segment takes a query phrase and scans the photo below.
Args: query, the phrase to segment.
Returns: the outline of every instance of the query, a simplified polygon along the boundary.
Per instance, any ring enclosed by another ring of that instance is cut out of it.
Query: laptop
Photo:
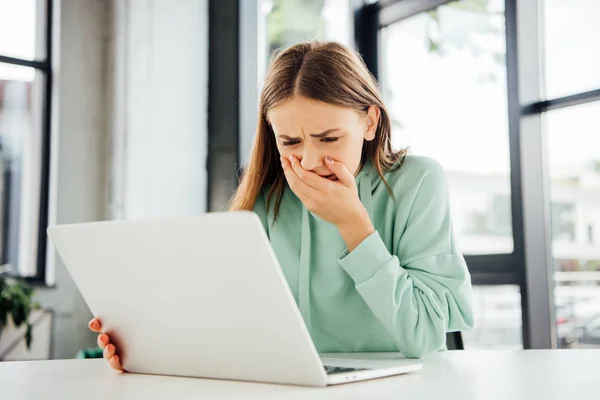
[[[258,216],[252,212],[240,211],[202,214],[197,216],[121,221],[109,221],[52,226],[47,229],[50,239],[94,316],[98,317],[117,348],[125,370],[135,373],[181,376],[313,386],[324,386],[408,373],[423,368],[419,360],[403,358],[399,353],[318,354]]]

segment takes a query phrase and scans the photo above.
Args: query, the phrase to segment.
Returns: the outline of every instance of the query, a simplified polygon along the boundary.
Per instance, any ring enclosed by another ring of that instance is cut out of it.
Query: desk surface
[[[431,355],[423,359],[424,367],[422,371],[400,376],[324,388],[310,388],[278,385],[115,373],[101,360],[75,360],[8,362],[0,363],[0,398],[13,400],[34,399],[180,399],[214,398],[223,399],[239,398],[250,399],[310,399],[354,398],[375,399],[379,398],[463,400],[476,399],[577,399],[600,399],[600,350],[531,350],[527,351],[453,351]]]

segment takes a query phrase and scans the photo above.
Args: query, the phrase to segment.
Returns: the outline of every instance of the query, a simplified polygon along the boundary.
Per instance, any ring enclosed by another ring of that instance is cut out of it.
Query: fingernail
[[[333,164],[334,161],[333,160],[331,157],[326,157],[326,162],[330,164]]]
[[[290,155],[289,158],[290,162],[294,161],[293,160],[293,155]]]

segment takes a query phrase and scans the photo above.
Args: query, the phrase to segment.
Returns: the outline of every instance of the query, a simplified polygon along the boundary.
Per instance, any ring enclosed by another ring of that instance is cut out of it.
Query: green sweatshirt
[[[473,327],[473,316],[470,275],[463,257],[456,247],[451,221],[447,185],[443,169],[435,160],[419,156],[407,156],[402,167],[384,175],[397,200],[392,199],[387,188],[370,162],[365,164],[356,178],[360,199],[370,215],[376,231],[349,253],[336,226],[307,211],[297,196],[286,186],[278,217],[274,223],[274,202],[266,209],[266,192],[258,198],[254,210],[259,216],[318,352],[370,352],[399,351],[408,357],[420,357],[428,353],[445,349],[446,332],[465,330]]]

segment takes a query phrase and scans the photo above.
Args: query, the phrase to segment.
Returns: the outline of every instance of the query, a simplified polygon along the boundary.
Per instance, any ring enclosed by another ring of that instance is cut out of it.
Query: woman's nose
[[[309,152],[311,151],[303,153],[302,155],[301,162],[301,166],[306,170],[315,170],[321,165],[322,161],[321,157],[315,152]]]

